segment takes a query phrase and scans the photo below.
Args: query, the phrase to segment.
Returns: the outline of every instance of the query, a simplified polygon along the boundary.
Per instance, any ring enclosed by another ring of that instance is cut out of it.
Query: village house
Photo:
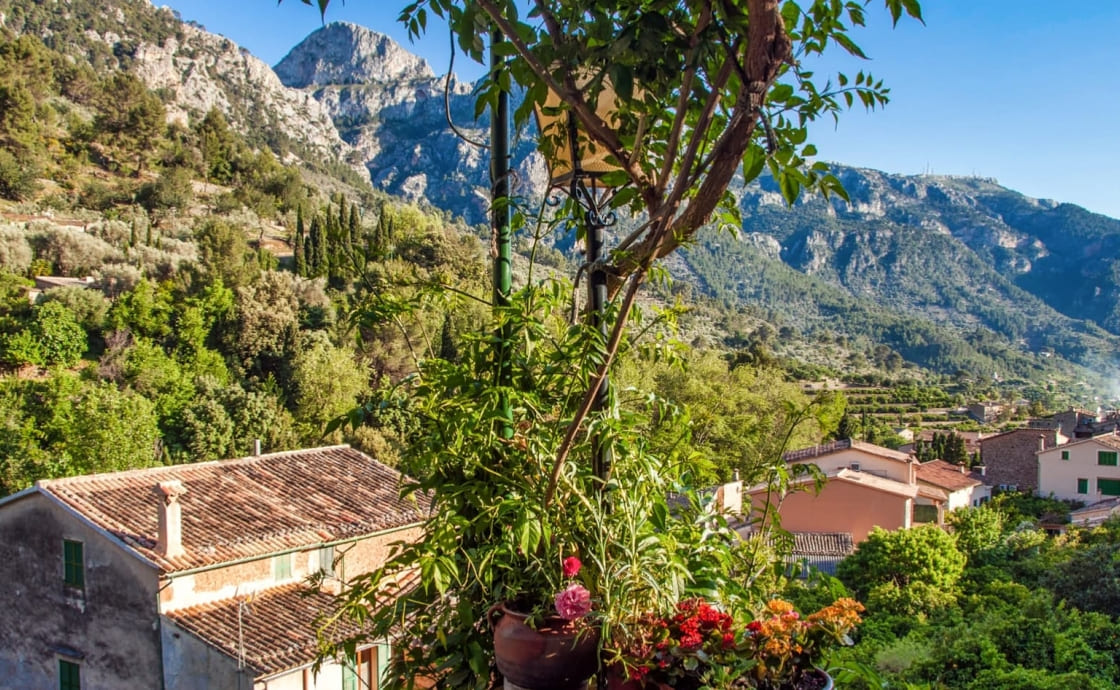
[[[1070,440],[1056,428],[1020,428],[980,439],[981,463],[985,468],[985,483],[1002,490],[1017,490],[1033,492],[1038,490],[1038,475],[1037,454],[1040,449],[1049,449],[1066,443]]]
[[[1037,453],[1038,493],[1043,496],[1052,496],[1059,499],[1095,504],[1120,495],[1120,465],[1117,460],[1120,455],[1120,437],[1110,434],[1074,441],[1056,448],[1041,450]]]
[[[384,641],[361,647],[353,658],[325,662],[318,674],[312,670],[318,651],[316,618],[332,609],[334,592],[349,578],[382,565],[394,543],[417,539],[428,507],[425,498],[401,499],[401,474],[347,446],[333,446],[228,460],[41,481],[0,501],[0,658],[0,685],[19,688],[203,690],[207,688],[289,690],[376,688],[390,650]],[[312,590],[308,577],[316,576],[324,585]]]
[[[796,533],[848,533],[855,544],[862,542],[875,526],[893,530],[928,522],[940,524],[949,496],[943,489],[920,483],[917,476],[918,461],[913,456],[876,445],[852,440],[842,440],[788,453],[783,458],[790,464],[814,464],[820,469],[824,482],[819,492],[814,491],[815,478],[807,475],[795,480],[791,491],[783,496],[773,496],[764,484],[745,489],[755,513],[761,513],[768,501],[779,511],[783,529]]]
[[[956,465],[939,459],[920,464],[917,469],[917,480],[920,484],[942,490],[947,494],[947,501],[944,505],[944,509],[949,512],[965,507],[977,507],[991,498],[991,487],[984,482],[984,470],[973,472],[962,465]]]

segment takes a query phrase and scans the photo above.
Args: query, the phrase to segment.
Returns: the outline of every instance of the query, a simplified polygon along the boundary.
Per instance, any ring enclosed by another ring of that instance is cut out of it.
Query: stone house
[[[1074,441],[1056,448],[1043,449],[1037,453],[1038,491],[1040,495],[1093,504],[1115,497],[1120,496],[1120,437],[1110,434]]]
[[[1067,443],[1069,439],[1056,428],[1021,428],[986,437],[980,440],[981,454],[981,462],[985,467],[986,483],[991,486],[1007,490],[1020,490],[1033,492],[1038,490],[1038,473],[1037,454],[1040,449],[1048,449]]]
[[[917,460],[913,456],[876,445],[852,440],[843,440],[787,453],[784,458],[789,464],[814,464],[819,468],[823,483],[819,491],[814,490],[815,477],[807,475],[794,481],[790,491],[780,496],[772,495],[764,484],[744,489],[754,512],[761,513],[768,501],[780,514],[782,528],[791,532],[850,534],[854,544],[861,543],[875,526],[890,530],[910,527],[915,524],[929,522],[940,524],[948,496],[944,490],[919,483],[917,477]]]
[[[219,461],[41,481],[0,501],[0,656],[0,677],[5,687],[137,690],[369,688],[375,689],[390,648],[383,642],[366,645],[353,658],[324,663],[319,674],[311,671],[318,652],[316,618],[332,608],[333,594],[346,579],[372,570],[383,563],[393,543],[417,539],[428,507],[425,498],[400,499],[401,474],[346,446],[334,446]],[[318,573],[324,586],[312,590],[307,578]]]

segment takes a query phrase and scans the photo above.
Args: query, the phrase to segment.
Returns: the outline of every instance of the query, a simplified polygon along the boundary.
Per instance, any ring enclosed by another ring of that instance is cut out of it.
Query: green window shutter
[[[1117,452],[1113,451],[1098,451],[1098,465],[1105,466],[1117,466]]]
[[[291,578],[292,574],[292,554],[283,554],[273,558],[273,572],[275,580],[283,580]]]
[[[343,665],[342,674],[342,690],[358,690],[358,678],[356,666],[356,656],[348,655]]]
[[[1061,453],[1061,460],[1068,460],[1070,459],[1069,452],[1068,450],[1062,450]]]
[[[1077,494],[1088,494],[1088,479],[1084,478],[1077,478]]]
[[[65,660],[59,659],[59,684],[60,690],[81,690],[80,677],[80,668],[79,664]]]
[[[1102,495],[1109,496],[1120,496],[1120,479],[1112,479],[1098,478],[1097,483],[1098,490]]]
[[[84,551],[82,542],[69,540],[64,540],[63,545],[64,575],[64,585],[80,589],[84,588]]]

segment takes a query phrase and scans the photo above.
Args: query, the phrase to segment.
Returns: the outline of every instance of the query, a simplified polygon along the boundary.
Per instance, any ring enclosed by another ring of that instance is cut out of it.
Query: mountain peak
[[[388,36],[352,23],[335,22],[326,25],[312,33],[286,55],[274,68],[283,83],[288,87],[303,88],[311,86],[344,85],[368,83],[407,82],[419,79],[430,79],[435,76],[429,65],[421,58],[407,51]]]

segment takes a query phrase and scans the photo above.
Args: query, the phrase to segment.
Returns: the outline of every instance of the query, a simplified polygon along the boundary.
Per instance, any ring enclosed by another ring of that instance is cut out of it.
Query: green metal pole
[[[509,306],[512,287],[511,215],[509,179],[510,166],[509,145],[509,98],[506,90],[499,90],[497,101],[491,112],[491,220],[493,251],[493,304],[501,324],[496,332],[495,357],[495,384],[503,388],[511,384],[511,349],[512,331],[504,315],[499,314],[502,309]],[[494,48],[505,40],[501,32],[494,29],[491,33],[491,77],[500,84],[506,68],[505,60]],[[508,398],[503,396],[501,414],[503,419],[512,421],[512,414]],[[512,424],[505,424],[501,432],[504,438],[513,438]]]

